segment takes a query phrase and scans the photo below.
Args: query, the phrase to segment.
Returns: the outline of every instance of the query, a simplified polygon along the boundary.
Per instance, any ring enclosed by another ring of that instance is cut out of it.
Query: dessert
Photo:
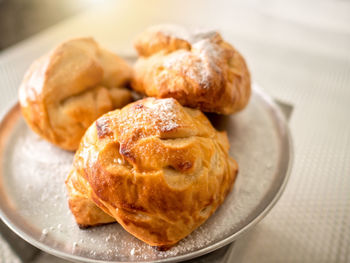
[[[26,73],[19,90],[19,100],[24,118],[29,126],[39,135],[50,142],[66,150],[76,150],[84,133],[93,121],[103,114],[111,110],[122,107],[131,101],[131,91],[125,88],[132,76],[132,69],[126,62],[116,55],[102,48],[91,38],[80,38],[67,41],[57,46],[50,52],[33,63]]]
[[[229,144],[226,133],[215,130],[204,114],[198,110],[181,106],[174,98],[163,99],[147,98],[130,104],[119,110],[112,111],[97,119],[87,130],[75,155],[73,167],[66,181],[69,197],[69,206],[80,227],[87,227],[117,221],[125,230],[152,246],[163,248],[169,248],[188,235],[209,218],[223,201],[232,188],[239,166],[228,154]]]
[[[238,51],[223,39],[219,33],[214,31],[202,33],[191,33],[182,27],[169,26],[154,26],[139,35],[135,43],[135,47],[140,57],[133,68],[135,72],[132,82],[132,88],[139,92],[153,97],[162,98],[172,97],[178,100],[182,105],[199,109],[205,112],[213,112],[227,115],[242,110],[247,104],[250,98],[251,88],[250,74],[244,59]]]

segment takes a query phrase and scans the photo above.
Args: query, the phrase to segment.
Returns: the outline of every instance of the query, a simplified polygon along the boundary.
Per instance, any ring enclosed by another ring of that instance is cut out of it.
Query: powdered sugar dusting
[[[184,40],[192,44],[202,39],[209,39],[216,35],[217,33],[218,32],[212,30],[194,29],[193,31],[186,28],[185,27],[173,24],[162,24],[160,25],[156,25],[149,28],[148,30],[151,31],[155,32],[159,32],[166,36],[171,37],[172,37]]]
[[[186,76],[206,88],[209,87],[210,72],[208,68],[204,62],[201,58],[188,51],[182,50],[177,51],[169,55],[165,61],[164,66],[169,69],[174,70],[181,73],[181,74]],[[192,64],[186,63],[183,61],[188,61],[192,59]]]
[[[215,37],[218,34],[217,31],[211,30],[210,31],[204,30],[196,30],[192,36],[191,39],[191,43],[195,43],[201,40],[206,39],[211,39]]]
[[[178,114],[175,100],[171,98],[163,99],[159,99],[149,98],[140,103],[136,102],[132,104],[133,110],[129,110],[126,114],[122,114],[120,120],[118,120],[118,127],[120,130],[120,134],[129,137],[128,132],[136,132],[143,131],[142,135],[147,136],[146,134],[155,136],[154,129],[160,133],[164,133],[169,132],[179,127],[178,119],[177,114]]]
[[[166,98],[168,99],[161,99],[155,100],[151,103],[146,103],[146,107],[150,108],[152,110],[152,114],[155,118],[154,121],[157,126],[163,132],[171,131],[172,130],[178,127],[179,125],[176,119],[177,119],[175,108],[176,108],[175,101],[175,100],[171,98]]]
[[[164,66],[169,69],[177,71],[198,83],[204,88],[207,89],[210,87],[210,81],[212,78],[212,74],[221,73],[221,69],[218,65],[221,55],[222,54],[218,45],[214,43],[212,39],[216,32],[211,32],[192,35],[191,39],[192,49],[190,50],[180,50],[173,52],[165,59]],[[187,62],[191,60],[191,63]]]
[[[217,44],[211,42],[210,40],[206,39],[202,39],[194,44],[192,47],[193,52],[196,53],[198,52],[198,54],[202,62],[206,64],[207,68],[212,68],[218,72],[221,72],[221,70],[217,65],[220,58],[221,54],[220,50]]]

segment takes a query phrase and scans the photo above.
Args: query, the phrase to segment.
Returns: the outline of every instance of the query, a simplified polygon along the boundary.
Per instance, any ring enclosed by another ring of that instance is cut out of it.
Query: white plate
[[[254,85],[252,97],[249,104],[244,111],[229,117],[209,115],[215,127],[221,130],[227,130],[231,146],[230,153],[239,163],[239,173],[233,191],[229,194],[224,203],[208,221],[170,250],[163,252],[157,250],[138,240],[128,233],[119,224],[112,224],[80,231],[68,207],[64,181],[72,163],[73,154],[59,149],[41,139],[29,129],[22,118],[18,104],[6,112],[0,124],[0,213],[3,220],[14,232],[33,245],[47,252],[66,259],[88,262],[139,262],[152,261],[163,262],[178,261],[193,258],[217,249],[233,241],[263,218],[276,202],[284,189],[290,171],[292,152],[291,140],[286,122],[282,114],[272,100]]]

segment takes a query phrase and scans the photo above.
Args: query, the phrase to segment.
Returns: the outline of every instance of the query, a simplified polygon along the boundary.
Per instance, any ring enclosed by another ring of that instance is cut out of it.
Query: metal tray
[[[82,230],[78,228],[68,208],[64,180],[71,166],[73,154],[59,149],[42,140],[27,127],[21,115],[19,105],[16,104],[5,113],[0,124],[0,216],[11,229],[28,242],[41,249],[56,256],[75,261],[92,262],[163,262],[180,261],[196,257],[217,249],[233,241],[263,218],[278,200],[286,184],[292,163],[292,144],[287,124],[281,112],[270,98],[254,85],[252,97],[249,104],[245,110],[232,116],[208,115],[216,129],[227,131],[231,146],[230,153],[239,163],[239,173],[233,190],[219,209],[205,223],[177,245],[168,251],[159,251],[138,240],[128,233],[118,224],[113,224]]]

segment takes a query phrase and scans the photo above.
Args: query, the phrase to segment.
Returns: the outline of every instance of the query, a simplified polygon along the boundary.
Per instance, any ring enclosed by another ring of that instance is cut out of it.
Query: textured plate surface
[[[255,86],[251,101],[245,110],[233,116],[225,117],[214,115],[209,116],[215,127],[220,130],[227,130],[231,146],[230,153],[239,163],[239,174],[233,190],[223,204],[209,220],[176,246],[165,252],[158,251],[133,237],[125,231],[117,223],[85,230],[78,228],[68,208],[64,180],[71,166],[73,154],[59,149],[42,140],[28,128],[22,118],[17,104],[5,114],[0,125],[0,210],[2,218],[10,228],[30,243],[49,253],[71,260],[89,262],[109,261],[113,262],[156,261],[177,261],[192,258],[209,252],[231,242],[261,219],[271,208],[282,192],[286,183],[291,165],[291,142],[286,122],[276,106],[260,89]]]

